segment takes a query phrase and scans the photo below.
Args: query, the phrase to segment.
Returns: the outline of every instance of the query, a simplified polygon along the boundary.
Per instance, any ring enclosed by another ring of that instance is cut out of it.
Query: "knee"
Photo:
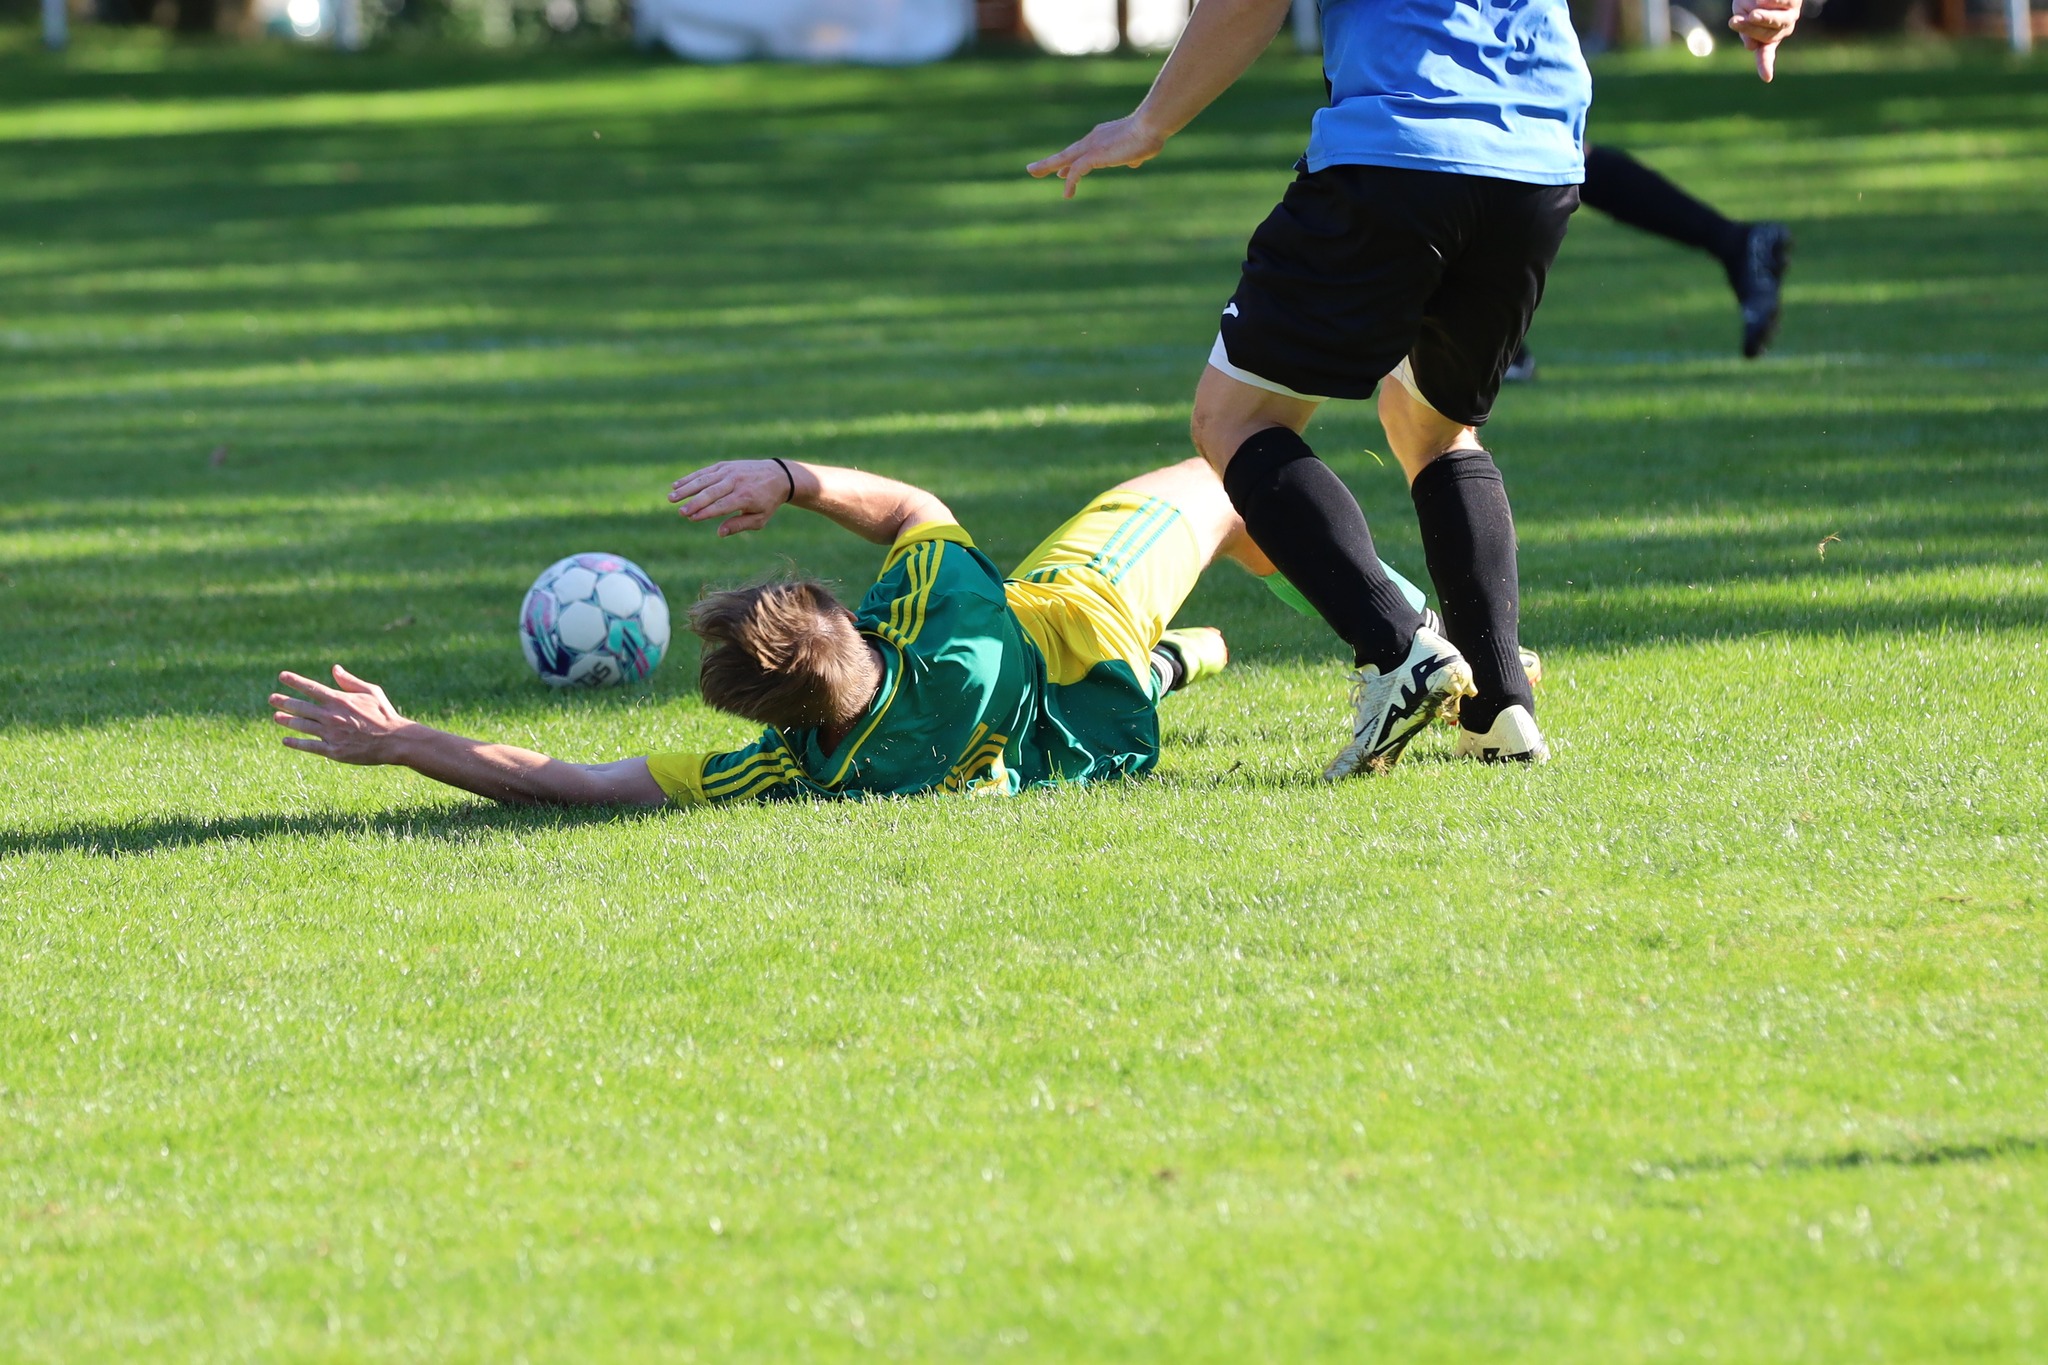
[[[1414,401],[1398,381],[1391,376],[1381,381],[1375,403],[1378,420],[1391,442],[1397,439],[1415,424]]]
[[[1200,460],[1220,476],[1235,448],[1225,448],[1221,425],[1215,416],[1198,403],[1195,407],[1190,422],[1190,438]]]
[[[1414,397],[1396,381],[1390,379],[1382,383],[1377,402],[1378,415],[1391,450],[1411,481],[1424,467],[1453,450],[1477,447],[1476,431],[1443,416]]]

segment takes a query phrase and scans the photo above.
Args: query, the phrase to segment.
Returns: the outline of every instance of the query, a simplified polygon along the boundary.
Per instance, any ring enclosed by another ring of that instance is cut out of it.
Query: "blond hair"
[[[707,703],[723,711],[779,728],[834,725],[854,718],[867,706],[877,678],[869,645],[827,585],[812,579],[774,581],[705,594],[690,610],[690,627],[705,642],[700,665],[700,692]]]

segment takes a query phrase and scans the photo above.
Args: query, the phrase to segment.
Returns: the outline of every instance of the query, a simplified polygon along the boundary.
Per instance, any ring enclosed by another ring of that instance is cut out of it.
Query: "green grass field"
[[[775,452],[859,464],[930,485],[1005,562],[1105,483],[1186,451],[1186,405],[1248,232],[1282,188],[1321,89],[1312,62],[1275,55],[1145,172],[1102,174],[1069,206],[1020,166],[1137,98],[1151,63],[979,60],[908,72],[694,68],[606,53],[501,57],[166,50],[89,40],[60,63],[11,38],[0,53],[0,1359],[286,1360],[2043,1361],[2048,1322],[2048,67],[1938,49],[1794,49],[1767,90],[1733,56],[1604,65],[1594,128],[1739,214],[1790,218],[1800,238],[1782,343],[1764,363],[1735,360],[1736,316],[1714,264],[1584,214],[1533,334],[1543,378],[1504,397],[1491,435],[1520,513],[1528,639],[1546,652],[1553,765],[1531,772],[1452,765],[1438,735],[1383,781],[1315,782],[1343,727],[1343,660],[1322,632],[1222,570],[1184,613],[1231,633],[1234,672],[1171,704],[1161,774],[1119,790],[651,814],[502,812],[401,773],[345,770],[279,749],[261,702],[275,670],[345,660],[422,718],[587,759],[741,741],[749,730],[702,707],[686,647],[641,692],[557,697],[527,675],[512,628],[520,591],[554,557],[596,547],[632,555],[679,599],[795,561],[859,588],[878,554],[800,513],[737,543],[677,524],[661,503],[669,479],[709,458]],[[1391,558],[1419,571],[1411,511],[1365,404],[1335,404],[1311,434],[1358,490]]]

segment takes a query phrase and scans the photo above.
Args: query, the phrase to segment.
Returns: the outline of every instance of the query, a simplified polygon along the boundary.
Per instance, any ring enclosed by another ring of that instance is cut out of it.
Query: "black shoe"
[[[1762,222],[1749,227],[1741,256],[1729,267],[1730,282],[1739,300],[1743,324],[1742,351],[1745,358],[1756,359],[1768,349],[1778,330],[1782,308],[1782,286],[1793,241],[1788,226],[1777,222]]]
[[[1503,381],[1513,383],[1533,381],[1537,376],[1536,362],[1526,343],[1519,343],[1517,350],[1503,373]]]

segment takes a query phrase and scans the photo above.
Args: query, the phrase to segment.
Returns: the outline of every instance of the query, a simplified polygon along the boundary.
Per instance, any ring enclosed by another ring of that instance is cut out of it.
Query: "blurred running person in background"
[[[1324,0],[1322,29],[1330,104],[1315,115],[1307,153],[1282,201],[1256,231],[1195,396],[1192,439],[1219,474],[1251,537],[1351,649],[1357,666],[1351,738],[1324,772],[1329,779],[1386,768],[1432,718],[1463,697],[1456,754],[1476,759],[1540,762],[1549,756],[1519,651],[1517,554],[1512,516],[1498,468],[1477,437],[1540,297],[1583,179],[1582,136],[1592,88],[1565,0]],[[1286,19],[1290,0],[1202,0],[1139,108],[1028,168],[1064,179],[1068,197],[1091,170],[1144,164],[1251,65]],[[1432,630],[1380,566],[1360,504],[1301,436],[1318,406],[1331,397],[1366,399],[1377,389],[1386,437],[1407,476],[1444,630]],[[1731,21],[1769,81],[1778,44],[1796,26],[1800,0],[1736,0]]]
[[[1768,349],[1778,330],[1782,305],[1782,286],[1793,241],[1787,225],[1774,221],[1746,222],[1731,220],[1618,148],[1592,144],[1586,148],[1585,180],[1581,188],[1581,203],[1624,224],[1711,255],[1720,262],[1740,308],[1742,322],[1741,351],[1746,358],[1756,359]],[[1536,364],[1525,342],[1518,350],[1504,378],[1512,382],[1534,379]]]

